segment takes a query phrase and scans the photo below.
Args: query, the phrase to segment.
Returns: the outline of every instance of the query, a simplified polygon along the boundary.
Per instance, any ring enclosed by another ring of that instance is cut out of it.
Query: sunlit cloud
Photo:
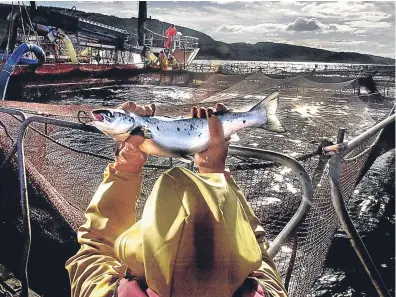
[[[286,29],[286,30],[291,31],[311,31],[320,30],[320,29],[325,26],[320,22],[313,18],[310,19],[302,17],[298,17],[293,23],[289,23]]]

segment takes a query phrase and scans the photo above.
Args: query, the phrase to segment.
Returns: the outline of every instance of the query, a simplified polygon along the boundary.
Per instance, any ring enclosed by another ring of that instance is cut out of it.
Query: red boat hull
[[[26,73],[40,75],[61,75],[70,73],[78,71],[80,72],[93,73],[105,72],[113,70],[135,70],[139,68],[134,64],[121,65],[113,64],[109,65],[101,64],[81,64],[59,63],[54,63],[50,64],[44,64],[40,66],[36,67],[29,66],[23,65],[17,65],[13,74],[13,76],[17,76]]]

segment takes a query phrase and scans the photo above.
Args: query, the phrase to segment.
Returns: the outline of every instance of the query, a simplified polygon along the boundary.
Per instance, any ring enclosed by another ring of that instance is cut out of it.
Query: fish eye
[[[96,114],[100,114],[104,116],[111,117],[113,116],[113,112],[109,110],[95,110],[94,113]]]

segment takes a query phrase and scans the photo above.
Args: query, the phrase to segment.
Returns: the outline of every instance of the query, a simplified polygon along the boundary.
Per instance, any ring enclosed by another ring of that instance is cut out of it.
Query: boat
[[[12,6],[7,18],[6,33],[0,45],[0,68],[2,68],[19,45],[24,43],[37,45],[41,47],[45,55],[45,60],[40,63],[33,63],[28,61],[37,58],[32,53],[24,53],[21,60],[12,65],[12,70],[10,83],[14,85],[14,89],[19,89],[33,85],[38,81],[48,80],[61,83],[69,83],[77,79],[92,78],[127,77],[146,72],[167,71],[184,71],[191,63],[199,52],[199,39],[195,37],[185,36],[180,32],[171,37],[165,37],[163,33],[157,33],[147,28],[147,4],[144,0],[139,2],[138,28],[136,33],[79,17],[76,13],[76,9],[59,11],[46,7],[37,7],[33,0],[30,7],[26,7],[23,3],[16,7]],[[172,57],[177,61],[168,67],[162,67],[159,56],[162,52]],[[84,82],[90,84],[89,79]]]

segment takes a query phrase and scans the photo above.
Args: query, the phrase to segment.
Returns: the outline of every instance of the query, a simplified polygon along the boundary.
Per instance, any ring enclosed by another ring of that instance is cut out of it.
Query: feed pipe
[[[57,37],[58,38],[63,41],[66,46],[67,51],[72,63],[77,64],[79,63],[76,54],[73,44],[67,35],[63,33],[56,31],[54,27],[50,26],[42,25],[43,24],[34,23],[33,25],[37,32],[41,35],[46,35],[51,42],[55,41]]]
[[[19,62],[20,64],[27,65],[38,65],[40,63],[39,60],[26,58],[22,57]],[[11,56],[10,54],[0,54],[0,61],[2,61],[6,62]]]
[[[75,50],[73,46],[73,44],[67,35],[63,34],[64,33],[59,33],[59,38],[65,43],[67,50],[68,53],[72,63],[76,64],[80,63],[79,62],[77,58]]]
[[[23,43],[15,50],[4,65],[0,74],[0,95],[2,100],[6,99],[5,98],[6,92],[9,80],[15,69],[15,67],[19,62],[23,55],[28,52],[33,52],[36,56],[38,58],[39,64],[43,64],[45,61],[45,56],[44,52],[41,47],[36,45],[32,44]]]

